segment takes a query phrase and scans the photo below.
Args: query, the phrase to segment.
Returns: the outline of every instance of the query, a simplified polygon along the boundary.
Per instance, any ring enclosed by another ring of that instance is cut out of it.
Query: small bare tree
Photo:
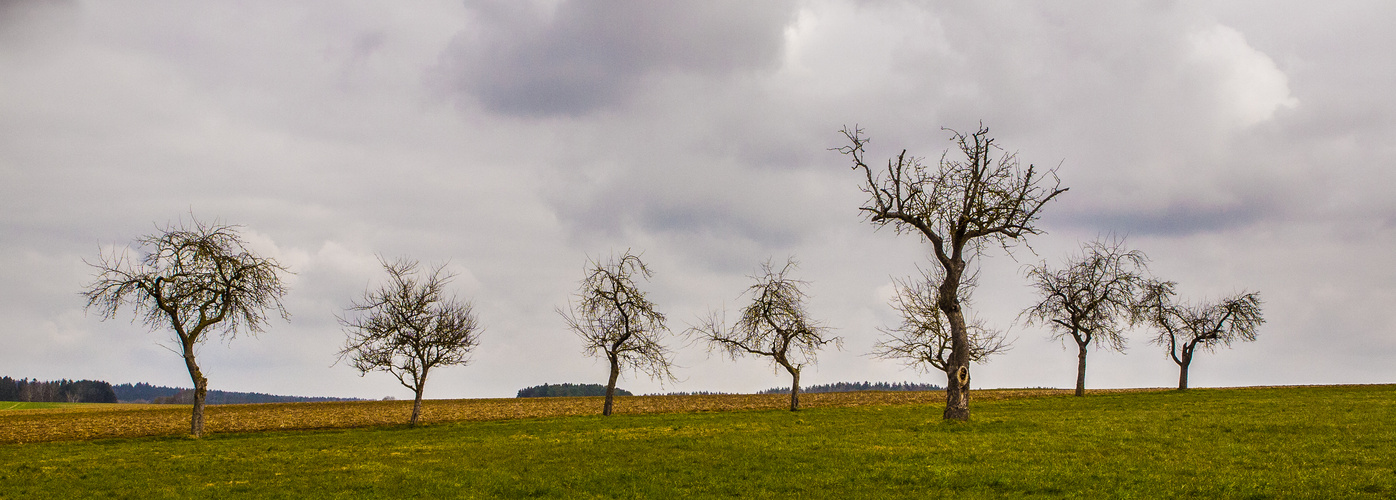
[[[388,275],[388,281],[377,288],[365,291],[362,300],[355,302],[339,320],[348,337],[345,347],[338,354],[340,360],[346,360],[363,375],[375,370],[389,372],[405,387],[414,392],[414,402],[410,425],[419,424],[424,388],[432,368],[468,364],[482,332],[471,303],[446,295],[445,288],[454,275],[446,271],[444,263],[423,274],[416,260],[402,259],[390,263],[380,258],[380,262]]]
[[[603,415],[612,415],[616,383],[622,370],[628,368],[642,372],[661,380],[672,380],[670,351],[659,342],[661,334],[668,331],[664,316],[639,288],[635,281],[637,277],[647,281],[653,274],[639,257],[628,250],[618,258],[613,256],[605,265],[597,261],[589,261],[586,277],[582,280],[574,302],[569,301],[571,313],[556,309],[568,325],[584,342],[584,350],[588,356],[604,356],[609,364],[609,379],[606,389]]]
[[[921,281],[901,280],[896,281],[896,294],[890,304],[902,315],[903,321],[896,329],[878,328],[886,336],[875,344],[873,355],[879,358],[903,360],[910,367],[928,371],[930,367],[945,373],[949,370],[952,333],[949,322],[938,306],[938,284],[941,280],[931,272],[923,271]],[[979,318],[970,316],[966,321],[970,362],[985,363],[989,356],[1006,351],[1011,347],[1003,331],[987,328]],[[970,295],[976,279],[972,275],[962,281],[959,295],[962,308],[967,310],[970,303]]]
[[[1044,262],[1028,269],[1027,274],[1032,286],[1041,298],[1040,302],[1023,311],[1028,324],[1047,325],[1053,332],[1053,340],[1072,338],[1078,347],[1078,357],[1075,396],[1084,396],[1088,347],[1093,343],[1099,348],[1123,352],[1125,348],[1124,328],[1135,323],[1140,294],[1148,279],[1145,254],[1137,250],[1125,250],[1123,239],[1101,238],[1083,245],[1082,253],[1069,259],[1064,268],[1053,270]]]
[[[115,318],[122,305],[129,305],[151,330],[171,327],[194,386],[194,396],[190,432],[195,437],[202,437],[208,381],[196,362],[196,347],[206,340],[210,331],[219,331],[222,338],[230,340],[241,330],[254,334],[262,331],[268,320],[267,310],[275,310],[286,320],[289,316],[280,300],[287,291],[280,277],[289,271],[272,259],[258,256],[249,251],[234,225],[204,224],[191,216],[191,224],[168,225],[157,233],[141,237],[136,242],[143,254],[137,260],[130,257],[127,249],[103,255],[97,264],[87,263],[98,271],[84,292],[88,309],[98,308],[103,320]]]
[[[751,303],[744,307],[737,322],[729,329],[725,327],[725,319],[719,314],[713,314],[704,324],[689,329],[687,334],[706,340],[711,348],[721,350],[733,359],[748,354],[770,357],[773,363],[784,369],[792,376],[790,411],[799,410],[799,382],[802,368],[815,362],[818,350],[828,344],[841,345],[841,338],[828,336],[828,328],[812,320],[804,305],[807,295],[802,289],[808,283],[787,276],[798,263],[790,258],[783,267],[776,271],[770,261],[763,263],[761,274],[750,276],[756,282],[743,293],[751,297]]]
[[[1160,331],[1152,342],[1168,349],[1169,356],[1180,368],[1178,390],[1188,389],[1188,370],[1198,347],[1213,352],[1219,346],[1230,346],[1235,341],[1256,341],[1258,328],[1264,321],[1258,292],[1242,292],[1220,300],[1193,304],[1179,304],[1174,301],[1176,283],[1152,281],[1146,285],[1140,313],[1143,319]]]
[[[1047,203],[1065,191],[1053,171],[1048,171],[1054,182],[1050,188],[1043,186],[1043,174],[1032,165],[1021,169],[1016,154],[1004,152],[995,159],[1000,150],[983,125],[970,135],[950,129],[951,139],[962,158],[951,158],[948,151],[942,155],[937,168],[930,168],[904,150],[877,174],[865,160],[865,148],[869,141],[858,127],[841,131],[851,144],[836,150],[852,158],[853,169],[863,171],[862,190],[869,198],[860,209],[871,223],[878,226],[892,225],[898,233],[908,232],[918,234],[931,243],[935,260],[943,269],[937,304],[948,320],[951,334],[951,350],[948,358],[945,420],[968,420],[971,348],[968,330],[958,293],[970,263],[987,246],[996,244],[1008,251],[1014,242],[1042,231],[1036,225],[1042,209]]]

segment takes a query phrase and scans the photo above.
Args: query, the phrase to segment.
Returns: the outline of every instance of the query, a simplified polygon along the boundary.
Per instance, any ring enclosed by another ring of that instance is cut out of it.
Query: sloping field
[[[188,433],[190,410],[189,405],[84,405],[79,407],[0,411],[0,444],[126,437],[183,435]],[[207,406],[206,433],[280,430],[348,428],[406,424],[410,416],[412,401],[364,401],[352,402],[281,403]],[[423,401],[423,423],[435,423],[600,414],[602,397],[546,398],[430,400]],[[699,395],[695,396],[638,396],[617,398],[615,409],[617,414],[644,414],[782,409],[788,407],[788,395]],[[802,408],[855,407],[877,405],[938,405],[944,402],[944,392],[868,392],[802,394]],[[1070,390],[984,390],[972,392],[972,401],[988,401],[1012,398],[1070,395]]]

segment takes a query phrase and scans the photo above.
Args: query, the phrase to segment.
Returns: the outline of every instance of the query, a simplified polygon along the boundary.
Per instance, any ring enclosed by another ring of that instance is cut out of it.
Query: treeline
[[[708,391],[677,391],[679,392],[656,393],[646,394],[646,396],[698,396],[721,395],[731,395],[735,393]]]
[[[904,382],[897,383],[879,382],[840,382],[831,384],[815,385],[801,388],[802,393],[822,393],[868,391],[940,391],[945,389],[935,384]],[[758,392],[758,394],[786,394],[790,392],[790,387],[777,387]]]
[[[143,383],[130,384],[130,383],[112,386],[118,400],[122,402],[165,404],[193,404],[193,389],[159,386]],[[241,404],[264,403],[305,402],[355,401],[362,399],[351,398],[284,396],[250,392],[236,392],[208,390],[206,404]]]
[[[598,384],[575,384],[565,383],[563,384],[546,384],[520,389],[517,394],[517,398],[540,397],[568,397],[591,396],[605,396],[606,386]],[[631,392],[616,387],[615,396],[634,396]]]
[[[33,402],[115,403],[119,401],[112,387],[108,382],[88,380],[70,380],[44,381],[24,379],[14,379],[7,376],[0,378],[0,401]]]

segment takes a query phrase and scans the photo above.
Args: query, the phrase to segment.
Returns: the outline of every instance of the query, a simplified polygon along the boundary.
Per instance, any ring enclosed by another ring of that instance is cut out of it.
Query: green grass
[[[1174,391],[1017,399],[975,403],[972,423],[941,423],[939,407],[893,406],[801,410],[550,418],[348,430],[218,434],[204,439],[152,438],[0,445],[0,498],[114,497],[130,498],[256,496],[269,497],[547,497],[551,498],[794,497],[827,498],[947,497],[968,498],[1073,497],[1108,498],[1213,497],[1232,498],[1393,498],[1396,488],[1396,386],[1347,386]]]

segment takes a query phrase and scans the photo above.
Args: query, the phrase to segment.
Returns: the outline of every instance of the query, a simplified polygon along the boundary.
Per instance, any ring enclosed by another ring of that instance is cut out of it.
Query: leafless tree
[[[1217,301],[1206,301],[1194,304],[1179,304],[1174,301],[1176,283],[1152,281],[1146,285],[1141,312],[1143,319],[1160,331],[1152,342],[1169,349],[1168,354],[1180,369],[1178,390],[1185,390],[1188,386],[1188,370],[1198,347],[1211,352],[1219,346],[1229,346],[1235,341],[1255,341],[1258,327],[1265,322],[1262,315],[1260,298],[1258,292],[1242,292]]]
[[[996,244],[1008,251],[1014,242],[1042,231],[1035,226],[1044,205],[1066,190],[1051,170],[1052,187],[1045,187],[1042,173],[1032,165],[1022,169],[1015,153],[1001,152],[982,124],[977,131],[967,134],[947,129],[959,154],[955,158],[946,150],[936,167],[930,168],[904,150],[883,169],[874,170],[865,160],[865,148],[869,141],[858,127],[841,131],[852,144],[836,149],[852,159],[853,169],[863,171],[862,189],[869,197],[860,209],[871,223],[878,226],[892,225],[898,233],[917,233],[931,243],[935,260],[943,269],[937,306],[945,315],[951,330],[951,347],[947,368],[947,400],[944,419],[968,420],[971,343],[958,292],[970,262],[989,245]]]
[[[799,382],[802,368],[815,362],[818,350],[828,344],[841,345],[841,338],[829,336],[827,328],[812,320],[804,304],[808,296],[803,290],[807,282],[791,278],[787,274],[799,264],[790,258],[783,267],[776,271],[771,261],[763,262],[760,275],[750,276],[756,282],[743,293],[751,297],[751,303],[741,309],[740,317],[731,328],[725,328],[725,319],[719,314],[713,314],[702,325],[688,329],[688,335],[706,340],[712,349],[721,350],[733,359],[748,354],[768,357],[792,376],[790,411],[799,410]]]
[[[429,373],[433,368],[467,364],[483,333],[471,304],[446,295],[445,287],[454,276],[439,265],[427,272],[422,272],[416,260],[400,259],[392,263],[379,259],[389,279],[377,288],[365,292],[362,300],[355,302],[339,320],[348,337],[345,347],[338,354],[340,360],[349,359],[349,364],[364,374],[376,370],[389,372],[405,387],[414,391],[414,402],[410,425],[417,425],[420,418],[423,394]]]
[[[571,311],[556,310],[584,343],[584,350],[590,356],[603,356],[608,360],[610,368],[603,413],[608,416],[612,414],[616,382],[622,370],[627,368],[642,372],[661,380],[675,380],[669,368],[673,365],[669,350],[660,343],[660,336],[668,331],[664,316],[639,288],[635,280],[639,278],[647,281],[653,274],[639,257],[628,250],[618,258],[613,256],[605,265],[595,260],[588,262],[587,275],[581,282],[574,302],[569,301]]]
[[[887,336],[876,343],[873,355],[883,359],[898,359],[917,369],[934,368],[942,372],[949,371],[952,333],[947,319],[938,306],[938,283],[942,280],[929,271],[923,271],[921,281],[901,280],[896,281],[896,295],[890,304],[902,315],[902,323],[895,329],[879,328]],[[1009,350],[1010,346],[1003,331],[986,327],[981,319],[970,316],[966,321],[970,361],[984,363],[989,356]],[[962,281],[959,293],[962,309],[969,309],[971,293],[975,280],[971,274]]]
[[[1123,239],[1100,238],[1083,245],[1081,254],[1070,257],[1062,269],[1050,269],[1045,262],[1028,269],[1027,274],[1032,286],[1041,298],[1040,302],[1023,311],[1028,323],[1048,326],[1057,340],[1073,339],[1078,347],[1078,357],[1075,396],[1084,396],[1088,347],[1093,343],[1098,347],[1123,352],[1125,348],[1124,330],[1138,318],[1139,297],[1147,281],[1147,257],[1139,250],[1125,250]]]
[[[129,248],[102,254],[99,263],[87,263],[96,269],[96,276],[84,291],[88,309],[100,310],[103,320],[114,318],[122,307],[128,304],[151,329],[172,328],[194,386],[194,400],[190,431],[193,436],[202,437],[204,424],[204,410],[208,381],[196,362],[196,347],[206,340],[210,331],[220,332],[222,338],[230,340],[241,330],[254,334],[262,331],[268,320],[267,310],[277,311],[284,319],[290,317],[280,300],[287,291],[280,277],[289,271],[272,259],[258,256],[249,251],[236,226],[215,223],[205,224],[191,217],[191,224],[168,225],[157,233],[141,237],[136,242],[141,252],[140,258],[131,258]]]

